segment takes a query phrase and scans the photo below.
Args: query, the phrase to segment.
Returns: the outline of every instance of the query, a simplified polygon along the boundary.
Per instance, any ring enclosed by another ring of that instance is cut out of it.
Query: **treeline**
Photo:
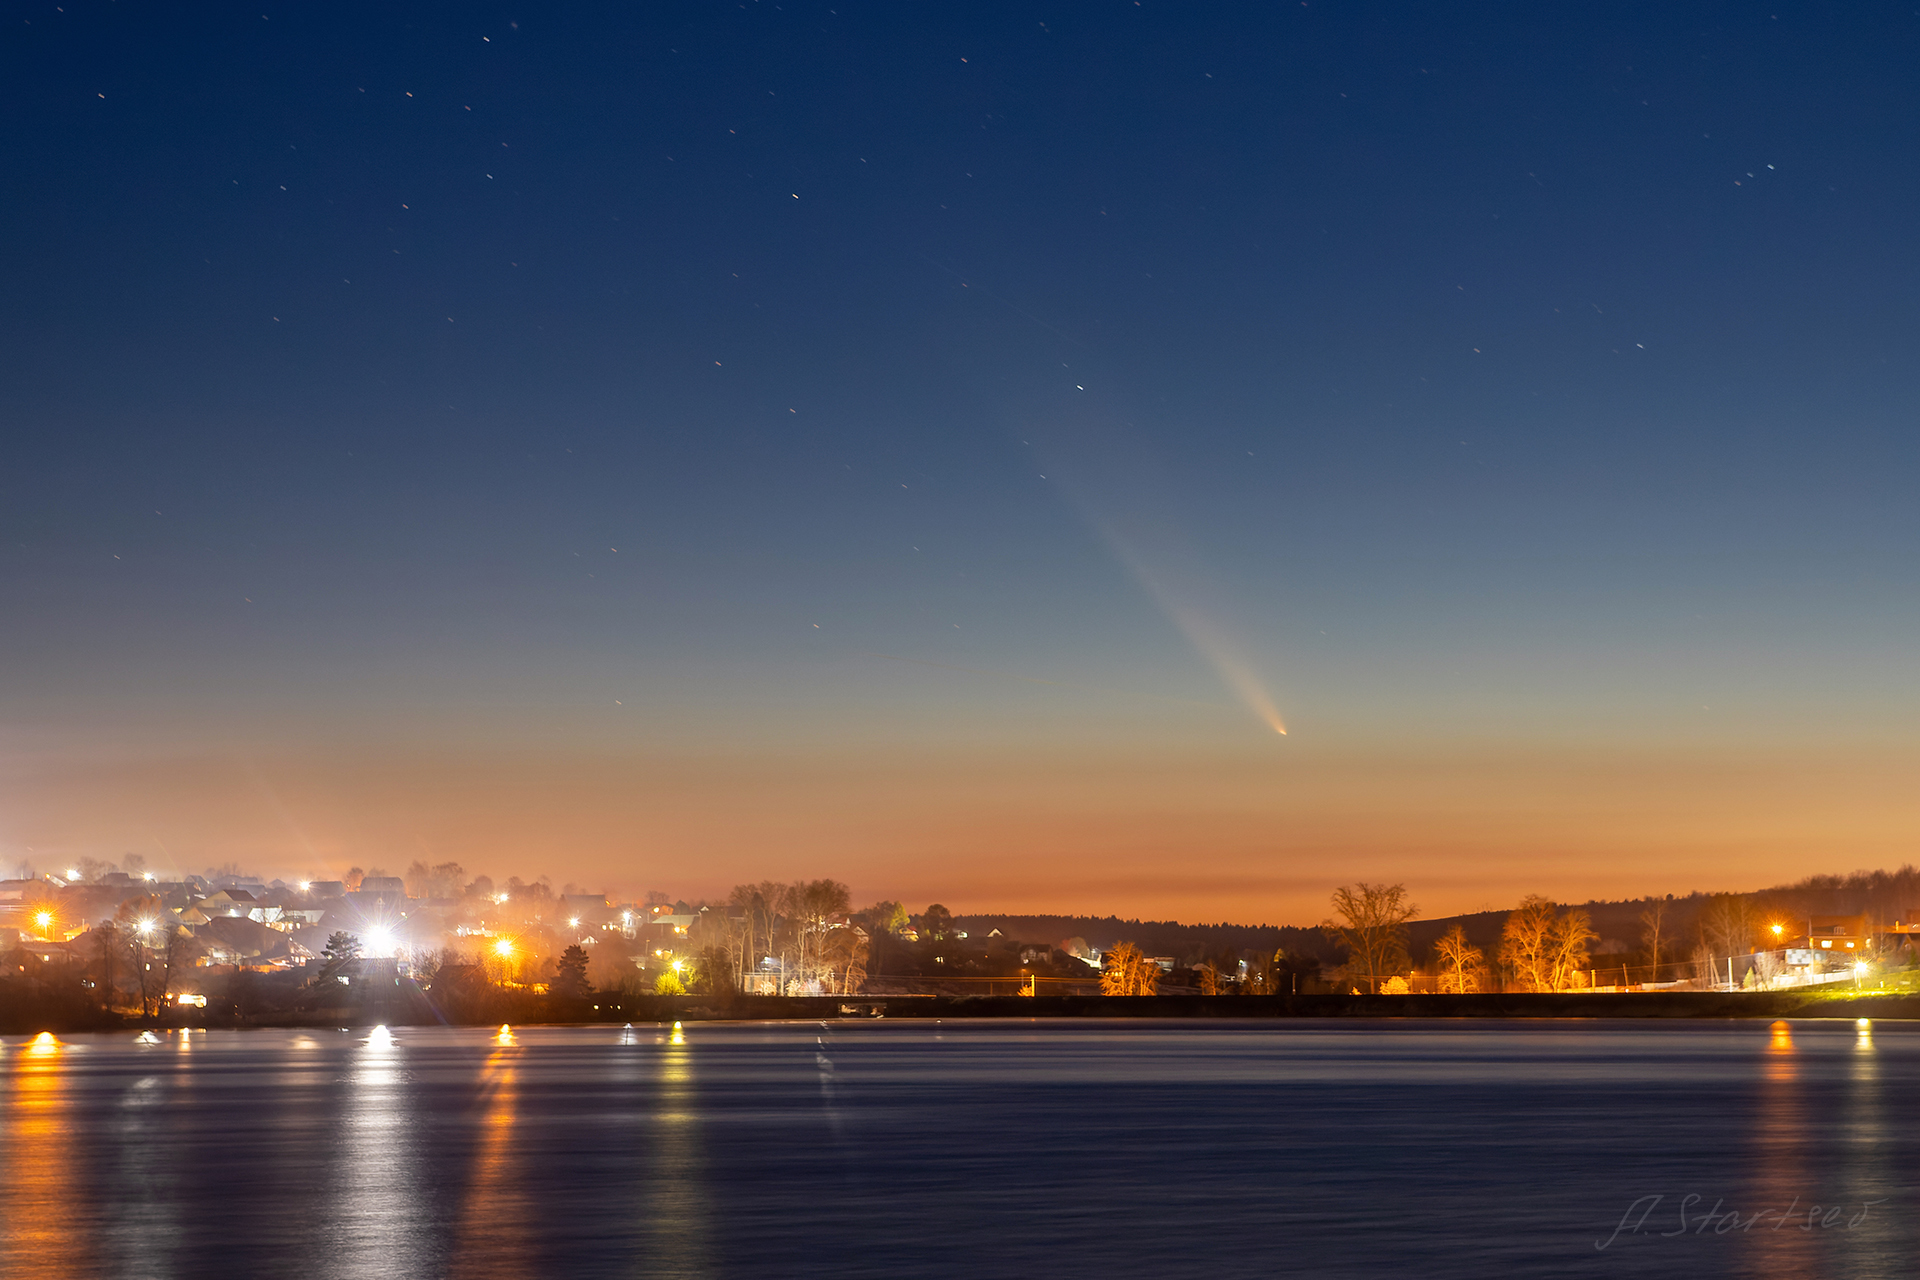
[[[1219,924],[1184,924],[1172,921],[1145,921],[1114,916],[1026,915],[983,913],[955,916],[952,923],[977,940],[997,928],[1004,936],[1024,941],[1056,943],[1077,937],[1104,953],[1122,942],[1131,942],[1148,955],[1173,957],[1183,968],[1229,951],[1268,956],[1280,951],[1333,964],[1341,958],[1340,948],[1316,927]]]

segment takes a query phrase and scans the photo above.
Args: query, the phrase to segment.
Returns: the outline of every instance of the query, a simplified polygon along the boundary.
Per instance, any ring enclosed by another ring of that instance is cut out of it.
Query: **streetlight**
[[[515,948],[512,940],[506,937],[499,937],[494,944],[493,951],[503,964],[502,985],[511,984]]]
[[[47,910],[40,910],[34,917],[37,925],[49,942],[51,939],[51,928],[54,918],[52,912]]]

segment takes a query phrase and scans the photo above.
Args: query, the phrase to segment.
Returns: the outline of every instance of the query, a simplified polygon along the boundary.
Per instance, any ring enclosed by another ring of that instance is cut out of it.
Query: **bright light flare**
[[[51,912],[43,910],[37,913],[34,918],[37,926],[44,931],[51,927],[53,920],[53,916]]]
[[[395,947],[395,939],[391,930],[384,927],[377,927],[370,930],[367,937],[367,944],[370,950],[376,954],[385,955],[391,954]]]
[[[155,927],[156,923],[153,919],[142,919],[136,923],[138,931],[143,935],[149,935]]]
[[[509,958],[513,955],[514,947],[510,939],[500,938],[494,945],[494,949],[497,955],[503,958]]]

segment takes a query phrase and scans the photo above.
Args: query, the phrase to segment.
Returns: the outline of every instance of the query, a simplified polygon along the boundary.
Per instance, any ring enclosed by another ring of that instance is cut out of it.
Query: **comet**
[[[1286,737],[1288,730],[1275,702],[1255,668],[1220,625],[1169,587],[1161,577],[1148,568],[1143,557],[1106,521],[1095,518],[1091,521],[1138,583],[1249,710],[1275,734]]]

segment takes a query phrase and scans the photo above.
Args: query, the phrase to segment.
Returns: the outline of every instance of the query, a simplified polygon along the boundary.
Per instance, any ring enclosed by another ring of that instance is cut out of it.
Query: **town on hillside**
[[[1361,882],[1334,890],[1327,918],[1315,926],[1204,925],[1077,916],[956,915],[938,903],[914,913],[893,900],[856,908],[847,885],[828,879],[738,885],[723,899],[689,901],[654,892],[632,902],[547,881],[470,875],[457,863],[411,864],[402,875],[353,868],[337,880],[269,881],[229,867],[164,880],[136,856],[0,880],[0,1007],[77,1008],[144,1018],[342,1017],[378,1013],[467,1021],[605,1015],[657,996],[1313,995],[1741,991],[1899,984],[1913,977],[1920,874],[1911,869],[1819,877],[1770,890],[1564,905],[1531,895],[1510,910],[1423,919],[1404,885]]]

